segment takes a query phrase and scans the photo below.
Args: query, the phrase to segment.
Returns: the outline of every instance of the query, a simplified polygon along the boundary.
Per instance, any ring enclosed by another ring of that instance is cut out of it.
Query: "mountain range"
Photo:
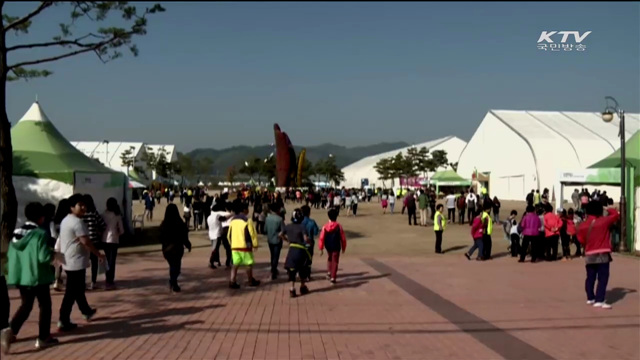
[[[327,158],[330,154],[334,156],[336,160],[336,164],[341,168],[368,156],[375,155],[409,146],[409,144],[404,142],[385,143],[387,142],[366,146],[348,147],[327,143],[315,146],[306,147],[306,158],[313,163],[320,159]],[[275,148],[269,145],[261,146],[238,146],[222,149],[215,149],[207,148],[194,150],[185,154],[195,160],[202,157],[210,157],[214,162],[213,169],[213,173],[217,175],[223,175],[228,168],[232,166],[240,167],[247,160],[254,156],[261,158],[267,158],[271,153],[275,152]],[[293,146],[297,156],[304,147],[298,146]]]

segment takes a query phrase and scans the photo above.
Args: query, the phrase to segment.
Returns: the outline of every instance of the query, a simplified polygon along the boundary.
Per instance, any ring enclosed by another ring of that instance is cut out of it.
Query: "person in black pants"
[[[65,294],[61,305],[58,326],[61,331],[66,331],[74,329],[78,326],[71,323],[70,317],[73,305],[77,303],[79,309],[87,321],[95,314],[95,310],[90,307],[86,298],[85,291],[85,285],[86,269],[73,271],[66,270],[67,282],[65,289]]]
[[[161,239],[163,255],[169,266],[169,273],[170,277],[169,282],[171,292],[180,292],[181,290],[178,284],[178,278],[181,272],[181,263],[185,246],[191,253],[191,244],[188,237],[188,230],[186,225],[183,221],[175,204],[169,204],[166,210],[164,219],[161,225]]]
[[[486,201],[483,206],[484,214],[482,214],[483,228],[483,259],[488,260],[492,259],[491,257],[492,243],[492,234],[493,224],[491,216],[492,203]]]
[[[53,258],[53,252],[48,245],[50,237],[43,228],[43,224],[49,225],[45,220],[43,206],[39,203],[29,203],[25,209],[25,214],[28,220],[21,228],[16,229],[8,251],[8,283],[16,286],[19,290],[21,298],[21,304],[7,328],[3,328],[0,337],[3,353],[8,354],[11,343],[19,332],[32,311],[35,299],[37,298],[40,310],[39,315],[39,333],[35,345],[37,349],[57,344],[59,340],[51,338],[50,330],[52,310],[50,287],[54,280],[54,268],[50,265]],[[3,276],[3,284],[6,289],[6,284]],[[7,305],[7,312],[9,303],[7,298]]]
[[[411,192],[406,199],[406,207],[408,215],[409,223],[410,226],[411,224],[411,220],[413,217],[413,226],[417,226],[416,203],[415,198],[413,192]]]
[[[436,239],[435,246],[435,254],[443,254],[441,246],[442,244],[444,228],[445,228],[447,220],[442,216],[443,204],[438,204],[436,208],[436,212],[434,218],[434,230]]]

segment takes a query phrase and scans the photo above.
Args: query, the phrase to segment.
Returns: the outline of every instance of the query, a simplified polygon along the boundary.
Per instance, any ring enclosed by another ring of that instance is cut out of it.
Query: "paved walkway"
[[[636,259],[617,257],[612,265],[609,298],[614,310],[601,310],[586,306],[583,292],[584,274],[582,261],[532,264],[518,264],[507,256],[485,263],[469,262],[458,253],[425,257],[343,257],[338,282],[334,287],[323,279],[310,283],[311,294],[294,299],[288,298],[288,284],[268,280],[267,249],[261,248],[258,254],[257,274],[264,284],[257,289],[243,288],[235,292],[226,288],[228,271],[207,269],[208,249],[200,248],[185,256],[181,281],[183,293],[171,295],[168,290],[168,267],[158,252],[121,256],[117,270],[120,289],[112,292],[95,291],[88,294],[90,304],[99,310],[94,322],[84,323],[75,307],[71,318],[82,326],[72,334],[59,334],[60,346],[35,353],[33,346],[37,328],[37,306],[23,329],[8,358],[13,359],[503,359],[638,359],[640,331],[639,263]],[[323,259],[316,257],[315,276],[320,279],[324,276]],[[62,295],[54,292],[54,327]],[[11,290],[12,315],[19,303],[18,291]]]

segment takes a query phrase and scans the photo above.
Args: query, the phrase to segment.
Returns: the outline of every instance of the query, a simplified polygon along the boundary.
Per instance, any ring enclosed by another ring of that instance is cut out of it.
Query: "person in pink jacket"
[[[548,261],[556,261],[558,254],[558,244],[560,233],[560,229],[562,226],[562,222],[560,218],[553,212],[553,206],[547,202],[544,206],[544,212],[545,210],[544,219],[545,239],[546,247],[545,256]]]

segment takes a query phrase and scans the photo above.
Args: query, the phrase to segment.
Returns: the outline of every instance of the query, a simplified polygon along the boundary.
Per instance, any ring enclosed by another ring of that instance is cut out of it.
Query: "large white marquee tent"
[[[491,110],[486,115],[460,156],[457,170],[462,177],[470,177],[475,170],[490,175],[489,188],[490,194],[505,200],[523,200],[531,189],[548,189],[553,193],[558,171],[568,171],[587,168],[620,147],[619,130],[619,121],[617,117],[610,123],[603,122],[599,113],[589,112],[518,111],[506,110]],[[626,140],[640,128],[640,114],[626,114]],[[619,196],[619,188],[607,188],[609,194],[615,198]],[[565,197],[570,195],[572,188],[568,188]]]
[[[454,136],[446,137],[415,145],[367,157],[362,159],[343,168],[342,170],[345,176],[345,181],[343,185],[348,188],[360,188],[362,179],[368,179],[370,186],[383,187],[383,184],[377,172],[374,168],[375,164],[381,159],[393,156],[400,152],[406,154],[408,149],[415,146],[416,148],[427,147],[431,152],[437,150],[442,150],[446,151],[449,162],[456,163],[460,155],[466,144],[466,142]],[[385,181],[386,188],[391,186],[391,181]],[[395,178],[394,182],[396,186],[400,185],[399,180]]]

